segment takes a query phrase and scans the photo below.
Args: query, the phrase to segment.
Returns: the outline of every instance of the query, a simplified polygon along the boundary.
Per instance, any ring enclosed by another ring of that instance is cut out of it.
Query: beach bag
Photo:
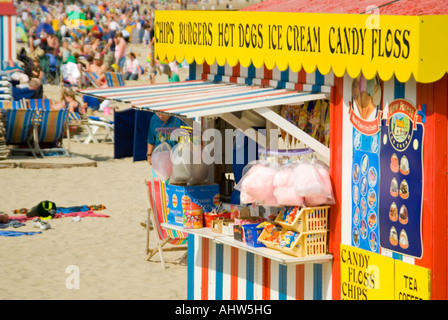
[[[54,218],[57,208],[56,204],[54,202],[46,200],[41,202],[37,205],[30,209],[30,210],[27,214],[26,213],[27,217],[31,217]]]

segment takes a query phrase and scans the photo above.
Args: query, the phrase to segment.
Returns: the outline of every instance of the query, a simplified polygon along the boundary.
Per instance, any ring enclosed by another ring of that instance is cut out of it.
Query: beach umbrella
[[[48,23],[42,23],[38,25],[36,29],[36,35],[39,36],[42,31],[48,34],[53,34],[55,33],[53,27]]]
[[[85,13],[81,12],[73,11],[68,13],[67,18],[70,20],[86,20],[86,16]]]
[[[93,25],[95,26],[92,26],[90,30],[91,30],[95,38],[101,39],[103,34],[103,32],[102,28],[97,25]]]
[[[19,41],[23,41],[21,42],[26,43],[28,40],[25,30],[23,29],[19,26],[17,26],[16,29],[16,39]]]

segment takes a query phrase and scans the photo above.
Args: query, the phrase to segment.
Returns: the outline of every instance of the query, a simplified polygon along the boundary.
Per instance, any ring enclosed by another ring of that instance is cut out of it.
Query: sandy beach
[[[146,262],[146,229],[139,224],[146,220],[147,204],[143,179],[151,179],[151,168],[146,161],[133,162],[132,158],[114,159],[114,147],[112,142],[84,145],[71,140],[70,149],[72,154],[96,161],[98,167],[88,167],[49,169],[26,169],[22,168],[0,169],[0,210],[10,215],[14,209],[33,207],[43,200],[51,200],[61,207],[104,204],[106,210],[94,211],[110,217],[87,217],[76,223],[71,217],[50,220],[51,229],[31,236],[0,237],[0,267],[5,273],[0,282],[0,299],[151,299],[187,299],[187,271],[186,260],[181,260],[182,252],[165,253],[167,270],[162,270],[158,254]],[[71,266],[77,267],[80,275],[80,289],[68,289],[65,282],[70,275]],[[60,100],[60,86],[45,85],[44,94],[51,99]],[[138,45],[128,47],[141,55],[137,58],[145,60],[148,49]],[[29,220],[24,227],[3,229],[25,232],[42,230],[34,228]],[[181,81],[188,77],[188,69],[184,68],[179,70]],[[167,75],[158,75],[155,82],[167,82]],[[146,78],[128,83],[149,83]],[[150,247],[154,245],[155,236],[151,233]],[[129,107],[121,104],[114,104],[120,109]]]

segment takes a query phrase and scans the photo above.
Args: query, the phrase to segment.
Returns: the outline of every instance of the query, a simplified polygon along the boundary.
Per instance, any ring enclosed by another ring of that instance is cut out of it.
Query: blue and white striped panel
[[[268,295],[271,300],[293,300],[297,299],[316,300],[329,299],[331,295],[331,263],[319,264],[308,263],[300,266],[292,265],[284,265],[269,259],[269,267],[265,269],[263,257],[240,249],[234,249],[227,245],[216,243],[211,240],[205,240],[209,243],[204,247],[202,237],[189,234],[188,244],[188,299],[199,300],[203,298],[210,300],[228,300],[232,299],[245,300],[262,300]],[[232,255],[232,250],[237,250],[236,255]],[[202,287],[207,279],[207,288]],[[206,256],[209,261],[204,261]],[[204,268],[205,264],[209,268]]]
[[[12,60],[16,60],[16,16],[2,16],[0,11],[0,68],[1,70],[3,61]]]

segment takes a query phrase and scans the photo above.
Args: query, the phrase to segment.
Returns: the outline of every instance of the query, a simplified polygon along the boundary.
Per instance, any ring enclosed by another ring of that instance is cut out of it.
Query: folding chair
[[[98,87],[100,86],[97,81],[98,79],[98,75],[96,73],[92,72],[88,72],[84,71],[83,73],[87,79],[87,83],[89,86],[89,84],[96,88],[100,88]]]
[[[6,117],[6,132],[5,137],[7,145],[25,145],[29,148],[15,148],[10,151],[13,152],[31,152],[34,157],[37,158],[35,151],[31,144],[31,131],[33,127],[33,123],[35,115],[35,111],[30,109],[16,108],[5,109]]]
[[[105,136],[101,141],[102,142],[106,141],[107,138],[110,137],[113,143],[114,141],[114,122],[105,118],[101,117],[88,116],[88,123],[90,126],[91,130],[91,134],[85,139],[84,143],[87,144],[91,142],[89,141],[95,141],[93,142],[98,143],[97,134],[99,129],[102,128],[106,131],[106,135]]]
[[[25,109],[23,106],[22,101],[18,100],[19,101],[10,101],[4,100],[6,101],[0,101],[0,110],[2,110],[6,112],[7,109]]]
[[[98,141],[95,136],[94,131],[93,133],[92,128],[87,119],[83,119],[79,113],[75,112],[68,111],[68,117],[67,134],[68,142],[69,144],[72,137],[79,143],[83,143],[87,138],[95,142],[93,143],[98,143]],[[70,128],[74,128],[72,127],[76,127],[86,131],[87,132],[83,135],[84,134],[78,134],[71,136],[70,129]],[[80,140],[84,137],[84,141]],[[70,146],[68,149],[70,150]]]
[[[62,146],[62,140],[64,131],[67,124],[67,109],[61,109],[59,110],[37,110],[35,123],[33,131],[35,149],[39,152],[42,157],[45,157],[44,152],[60,152],[64,156],[69,156],[69,152],[64,148]],[[41,148],[41,144],[53,144],[54,147]]]
[[[123,75],[121,73],[111,72],[105,72],[107,85],[109,87],[120,87],[125,86]]]
[[[166,230],[160,227],[161,223],[167,222],[166,213],[167,215],[165,183],[156,178],[149,181],[145,180],[145,188],[147,195],[148,202],[147,219],[147,245],[146,243],[147,261],[149,261],[158,252],[161,260],[162,269],[165,269],[165,259],[163,253],[169,251],[174,251],[187,250],[187,234],[171,230]],[[152,249],[149,248],[150,228],[150,219],[152,222],[153,228],[156,240],[156,247]],[[163,247],[167,244],[175,245],[172,247]],[[187,252],[185,252],[181,259],[186,256]]]

